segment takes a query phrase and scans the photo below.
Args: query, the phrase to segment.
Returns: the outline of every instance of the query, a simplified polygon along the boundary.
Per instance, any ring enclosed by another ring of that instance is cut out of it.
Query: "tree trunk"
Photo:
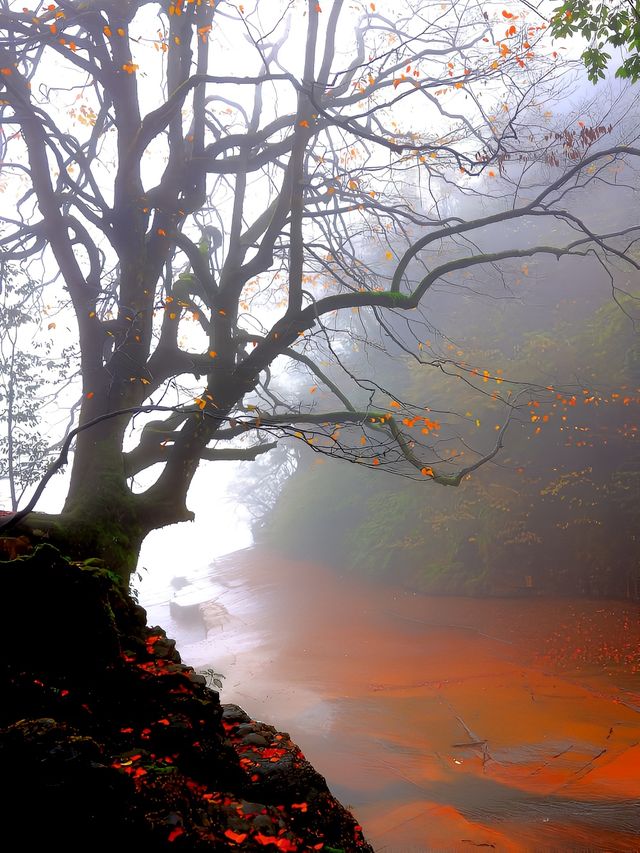
[[[112,418],[78,435],[72,465],[70,486],[61,514],[31,513],[18,524],[15,530],[35,544],[47,541],[59,548],[63,554],[77,560],[96,558],[103,560],[107,568],[120,576],[125,584],[135,568],[145,531],[141,529],[136,498],[127,485],[122,452],[122,429]]]
[[[136,497],[129,488],[125,478],[119,431],[113,432],[113,422],[107,422],[80,434],[73,460],[70,486],[62,512],[58,514],[32,512],[16,525],[9,535],[18,534],[34,546],[43,542],[48,542],[58,547],[63,554],[75,560],[98,558],[127,585],[131,574],[136,566],[142,541],[148,530],[143,530],[140,523]]]
[[[92,505],[59,514],[50,514],[35,512],[26,517],[11,533],[20,537],[23,551],[45,542],[53,544],[67,557],[82,561],[93,558],[103,561],[105,567],[121,578],[124,587],[128,587],[130,576],[136,567],[142,542],[146,533],[128,514],[128,506],[120,500],[114,500],[110,512],[104,512],[104,504]],[[0,547],[8,541],[0,539]]]

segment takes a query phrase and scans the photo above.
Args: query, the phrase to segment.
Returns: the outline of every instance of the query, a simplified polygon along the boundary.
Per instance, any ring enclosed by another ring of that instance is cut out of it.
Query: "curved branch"
[[[181,411],[178,407],[165,406],[150,404],[139,406],[129,407],[104,414],[84,423],[70,431],[62,445],[59,455],[51,464],[42,478],[26,506],[8,518],[0,522],[0,531],[14,527],[34,509],[46,486],[55,473],[67,464],[70,447],[73,440],[78,434],[94,426],[107,420],[129,414],[138,414],[156,411],[163,411],[177,413]]]
[[[248,448],[205,448],[200,454],[200,459],[206,461],[254,461],[258,456],[268,452],[277,446],[277,441],[259,444]],[[125,473],[127,477],[134,476],[152,465],[165,462],[167,458],[167,447],[159,444],[153,447],[138,448],[124,455],[125,463]]]
[[[402,279],[412,259],[423,249],[432,242],[464,233],[470,230],[476,230],[486,226],[523,217],[537,208],[554,192],[559,189],[582,170],[594,162],[605,157],[614,157],[627,154],[633,156],[640,156],[640,149],[627,146],[618,146],[587,156],[578,164],[568,170],[545,189],[527,205],[498,213],[471,221],[464,221],[433,232],[415,242],[403,255],[394,274],[391,288],[392,292],[399,292]]]

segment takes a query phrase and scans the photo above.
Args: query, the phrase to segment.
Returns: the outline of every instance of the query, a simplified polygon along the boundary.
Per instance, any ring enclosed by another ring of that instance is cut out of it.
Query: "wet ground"
[[[468,850],[476,846],[505,851],[640,851],[640,606],[625,602],[539,599],[475,599],[425,596],[340,575],[325,566],[287,561],[259,549],[248,549],[220,559],[177,592],[171,609],[160,591],[143,599],[152,625],[156,621],[175,637],[185,663],[225,675],[222,701],[239,703],[255,718],[264,718],[289,731],[341,801],[353,808],[369,839],[380,853]]]

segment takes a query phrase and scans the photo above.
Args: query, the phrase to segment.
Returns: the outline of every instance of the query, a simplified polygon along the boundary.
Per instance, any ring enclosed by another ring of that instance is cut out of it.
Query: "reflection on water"
[[[569,850],[640,851],[640,606],[626,603],[593,601],[436,598],[340,576],[323,566],[285,561],[259,549],[248,549],[216,561],[209,580],[202,577],[185,593],[187,601],[201,603],[191,621],[173,622],[166,603],[149,607],[149,619],[169,628],[188,664],[225,673],[223,701],[238,702],[251,714],[289,731],[341,800],[352,807],[377,851],[388,853],[467,850],[475,846],[507,851]]]

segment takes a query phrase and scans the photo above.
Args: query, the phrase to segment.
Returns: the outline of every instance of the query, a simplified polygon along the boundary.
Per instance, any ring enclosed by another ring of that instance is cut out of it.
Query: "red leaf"
[[[184,828],[178,826],[170,831],[167,841],[171,842],[175,841],[178,837],[184,834]]]
[[[247,833],[237,833],[231,829],[227,829],[224,834],[228,838],[233,841],[239,844],[243,842],[247,837]]]

